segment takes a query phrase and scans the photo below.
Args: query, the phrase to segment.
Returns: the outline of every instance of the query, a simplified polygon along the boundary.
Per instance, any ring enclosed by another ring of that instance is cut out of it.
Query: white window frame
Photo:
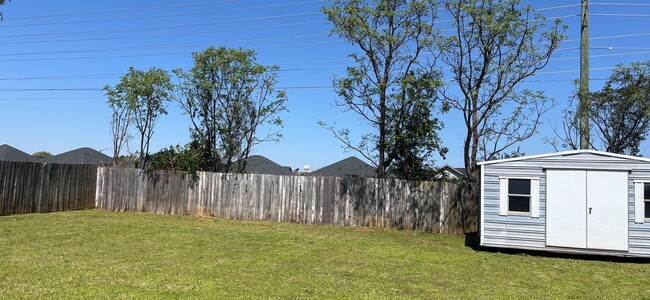
[[[540,195],[539,191],[540,177],[522,176],[499,176],[500,188],[500,202],[499,215],[504,216],[527,216],[533,218],[539,218]],[[530,181],[530,195],[510,194],[509,191],[509,179],[528,180]],[[529,211],[525,212],[509,211],[509,202],[510,196],[529,196]]]
[[[634,180],[634,217],[635,223],[639,224],[650,223],[650,218],[645,216],[645,205],[650,205],[650,199],[645,200],[644,189],[644,184],[650,184],[650,180]]]

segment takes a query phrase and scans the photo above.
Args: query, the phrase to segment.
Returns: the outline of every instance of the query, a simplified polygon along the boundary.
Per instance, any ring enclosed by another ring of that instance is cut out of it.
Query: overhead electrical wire
[[[79,39],[50,40],[4,41],[0,41],[0,44],[9,44],[13,45],[22,44],[59,43],[68,42],[93,41],[113,40],[132,39],[140,39],[156,37],[161,37],[184,36],[217,33],[233,32],[266,29],[271,29],[287,27],[292,27],[326,23],[326,21],[313,21],[309,22],[300,22],[265,26],[243,27],[212,30],[194,32],[172,33],[148,35],[131,36],[109,37],[99,37]]]
[[[611,13],[590,13],[590,17],[593,16],[600,17],[598,16],[613,17],[650,17],[650,14],[631,14],[617,13],[619,14]]]
[[[58,14],[48,15],[34,16],[16,17],[6,18],[7,21],[14,20],[35,19],[44,18],[66,17],[87,15],[106,14],[119,13],[130,12],[147,11],[164,9],[188,7],[209,5],[212,4],[219,4],[223,3],[240,2],[240,0],[220,0],[216,1],[210,1],[172,5],[141,8],[126,9],[116,10],[102,11],[86,12],[72,13]]]
[[[154,19],[166,19],[178,17],[192,16],[210,14],[222,14],[242,11],[251,10],[275,8],[316,3],[327,2],[323,0],[317,0],[313,1],[307,1],[290,3],[269,5],[231,9],[192,12],[190,13],[181,13],[164,15],[131,17],[125,18],[103,19],[99,19],[76,21],[63,21],[59,22],[37,23],[28,24],[8,25],[2,26],[5,28],[34,27],[42,26],[63,25],[98,23],[106,23],[120,21],[130,21]]]
[[[66,75],[55,75],[49,76],[27,77],[0,78],[0,81],[25,80],[56,80],[79,79],[113,78],[123,75],[122,73],[100,73],[96,74],[88,74]],[[311,67],[279,69],[278,72],[308,71],[312,70],[331,69],[346,68],[347,66],[338,65],[340,66]],[[336,62],[352,61],[349,59],[329,59],[327,60],[316,60],[297,62],[292,62],[280,64],[280,66],[289,65],[301,65],[313,63]],[[650,51],[638,51],[636,52],[612,53],[608,54],[590,55],[590,58],[610,57],[631,55],[650,54]],[[562,57],[549,59],[551,61],[576,60],[580,58],[578,55],[573,57]],[[650,50],[650,48],[626,47],[608,47],[614,49],[618,48],[625,49]]]
[[[34,34],[10,35],[0,36],[0,38],[32,37],[39,36],[67,35],[68,34],[97,34],[110,33],[125,32],[146,31],[166,29],[173,29],[191,27],[236,23],[258,21],[307,16],[321,14],[323,13],[319,11],[314,11],[310,12],[296,13],[291,14],[275,15],[260,17],[235,19],[195,23],[177,24],[158,26],[138,27],[111,29],[84,31],[51,33]]]
[[[555,6],[539,8],[535,8],[534,11],[542,11],[553,10],[557,9],[568,8],[572,7],[581,6],[581,4],[569,4],[565,5]]]
[[[128,51],[158,48],[170,48],[213,44],[226,43],[249,42],[268,40],[278,40],[288,38],[300,38],[301,35],[292,36],[280,36],[257,39],[207,42],[199,43],[175,44],[141,47],[122,48],[85,50],[74,50],[71,53],[103,52],[110,51]],[[187,55],[190,53],[184,52],[175,52],[171,53],[150,53],[146,54],[118,55],[97,56],[87,57],[65,57],[43,58],[5,59],[7,60],[0,59],[0,61],[46,61],[69,60],[103,59],[110,58],[121,58],[132,57],[155,56]],[[590,37],[589,40],[598,40],[633,37],[644,36],[649,36],[650,32],[641,33],[603,36],[595,37]],[[313,42],[298,44],[292,44],[263,47],[251,47],[251,49],[277,48],[300,45],[301,46],[343,42],[341,38],[340,40],[320,42]],[[38,53],[12,53],[0,54],[0,56],[35,55],[56,54],[53,52],[40,52]],[[570,39],[562,42],[577,42],[581,39]],[[317,33],[313,34],[324,36],[329,33]],[[308,35],[302,35],[304,38]]]
[[[599,6],[597,5],[606,6],[646,6],[646,7],[650,6],[650,4],[648,3],[628,3],[612,2],[606,3],[608,2],[590,2],[589,5],[594,5]]]
[[[0,59],[0,62],[8,62],[31,61],[51,61],[74,60],[84,60],[107,59],[137,57],[167,56],[181,55],[185,55],[189,56],[191,54],[188,52],[173,52],[169,53],[159,53],[153,54],[149,53],[145,54],[119,55],[83,57],[65,57],[43,58],[24,58],[4,59]],[[312,42],[287,44],[263,46],[253,47],[249,47],[248,49],[256,50],[277,48],[298,47],[320,45],[343,42],[345,40],[330,40],[332,41]]]
[[[138,50],[161,49],[176,48],[192,46],[198,46],[218,44],[241,43],[278,40],[322,36],[326,36],[330,34],[327,32],[303,34],[268,37],[245,39],[236,40],[214,41],[187,43],[181,43],[158,45],[153,45],[133,47],[110,48],[98,49],[71,50],[61,51],[32,52],[20,53],[0,53],[0,57],[13,56],[38,55],[55,54],[91,53],[104,52],[131,51]]]
[[[0,54],[0,56],[25,55],[67,54],[95,52],[133,51],[137,50],[181,47],[220,43],[229,43],[276,40],[288,38],[298,38],[318,36],[323,36],[330,33],[311,33],[313,34],[292,35],[217,42],[205,42],[135,47],[128,47],[104,49],[75,50],[63,51]],[[89,59],[155,56],[189,54],[186,52],[178,52],[174,53],[153,53],[129,55],[82,57],[34,58],[0,60],[1,61],[23,61]],[[322,12],[311,12],[298,14],[270,16],[258,18],[251,18],[235,20],[226,20],[215,23],[234,22],[239,22],[308,15]],[[113,78],[122,74],[111,73],[113,74],[97,74],[61,76],[57,79],[73,79],[73,76],[84,76],[77,79]],[[317,45],[342,41],[342,40],[322,42],[314,42],[298,44],[255,47],[254,49],[289,47],[304,45]],[[168,26],[132,28],[133,29],[116,29],[119,30],[148,30],[182,26],[202,26],[207,23],[195,23]],[[650,35],[649,31],[645,33],[593,37],[589,40],[631,37]],[[292,26],[288,24],[221,30],[221,32],[226,31],[257,29],[265,29]],[[650,51],[640,51],[636,52],[595,55],[590,57],[602,57],[643,54],[648,54]],[[315,68],[313,67],[286,69],[280,71],[304,71],[322,69],[342,68],[346,66],[327,66],[329,67]],[[571,4],[537,9],[535,11],[542,11],[580,6],[580,4]],[[538,75],[575,72],[579,70],[562,70],[558,71],[537,72]],[[137,38],[138,37],[107,37],[105,38],[83,39],[79,41],[92,40],[103,40]],[[157,37],[181,35],[187,35],[187,33],[168,33],[166,34],[154,35],[150,37]],[[609,47],[613,49],[626,49],[645,50],[650,48],[634,47]],[[283,5],[295,5],[309,3],[324,2],[322,1],[305,1],[291,3]],[[315,86],[305,87],[292,86],[288,88],[310,89],[323,88]],[[548,17],[546,19],[575,17],[577,15],[565,15],[554,17]],[[316,21],[312,22],[300,22],[292,24],[309,24],[322,23],[326,21]],[[568,57],[566,58],[555,58],[550,60],[573,60],[579,57]],[[591,3],[599,5],[616,5],[617,3]],[[28,80],[27,78],[1,79],[0,80]],[[82,34],[96,33],[99,31],[87,31],[85,32],[76,32]],[[620,14],[630,16],[650,16],[650,15],[636,14],[632,15]],[[596,68],[590,70],[608,70],[613,68]],[[637,5],[632,3],[618,3],[621,5]],[[234,1],[213,1],[209,3],[224,2],[236,2]],[[237,9],[238,10],[255,9],[256,7]],[[213,33],[216,31],[205,31],[201,33]],[[12,42],[0,42],[0,44],[9,44]],[[61,89],[65,91],[70,91],[76,89]],[[15,37],[35,36],[27,35],[20,36],[16,35]],[[601,14],[610,16],[619,14]],[[564,41],[569,42],[576,41],[575,39]],[[52,40],[40,42],[56,42]],[[273,6],[258,6],[257,8]],[[49,78],[55,79],[56,75]],[[0,89],[2,92],[8,89]],[[72,15],[82,15],[80,14],[68,14]],[[66,34],[76,34],[74,33],[62,33]],[[154,15],[148,18],[155,18]],[[200,5],[195,3],[190,5]],[[68,42],[73,40],[63,40]],[[552,82],[547,80],[542,82]]]
[[[124,28],[83,31],[61,32],[54,32],[34,34],[5,35],[0,37],[4,39],[9,38],[44,37],[50,37],[59,35],[64,36],[70,36],[100,34],[125,32],[148,31],[171,29],[191,27],[206,26],[219,24],[223,24],[264,20],[296,17],[312,15],[320,15],[323,13],[319,11],[314,11],[312,12],[296,13],[292,14],[276,15],[260,17],[218,21],[194,23],[170,25],[141,27]],[[575,15],[570,15],[547,17],[547,19],[556,19],[569,18],[579,16],[574,14]],[[445,19],[432,22],[433,23],[445,23],[452,22],[452,19]],[[537,21],[543,19],[536,18],[529,21]]]

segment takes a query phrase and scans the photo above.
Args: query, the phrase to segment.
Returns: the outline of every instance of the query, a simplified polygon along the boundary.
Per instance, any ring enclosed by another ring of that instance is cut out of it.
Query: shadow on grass
[[[477,232],[472,233],[465,234],[465,246],[476,251],[491,253],[499,253],[511,255],[522,255],[529,256],[550,258],[573,259],[589,261],[615,262],[619,263],[650,264],[650,258],[629,257],[609,256],[605,255],[585,254],[564,253],[533,250],[503,248],[485,247],[480,246],[480,238]]]

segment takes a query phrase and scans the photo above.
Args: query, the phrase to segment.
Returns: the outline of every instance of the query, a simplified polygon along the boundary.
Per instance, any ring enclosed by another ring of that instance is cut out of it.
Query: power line
[[[296,35],[272,37],[241,40],[235,40],[216,42],[204,42],[192,43],[172,44],[151,46],[129,47],[118,48],[98,49],[75,50],[61,51],[34,52],[28,53],[10,53],[0,54],[3,56],[14,56],[35,55],[58,54],[84,53],[103,52],[128,51],[148,49],[155,49],[172,48],[192,46],[209,45],[217,43],[230,43],[251,42],[275,40],[290,38],[299,38],[308,37],[330,35],[329,31],[324,33],[319,33]],[[450,20],[442,20],[441,22]]]
[[[264,26],[244,27],[215,30],[192,32],[174,33],[147,35],[131,36],[110,37],[75,39],[53,40],[36,40],[18,41],[0,42],[0,44],[9,44],[14,45],[19,44],[52,43],[72,42],[89,41],[117,40],[128,39],[139,39],[155,37],[164,37],[181,36],[196,35],[214,33],[232,32],[253,30],[281,28],[286,27],[295,27],[300,26],[326,23],[326,21],[313,21],[309,22],[300,22],[284,24]]]
[[[4,78],[0,78],[0,81],[11,81],[34,80],[69,80],[92,79],[119,78],[124,73],[99,73],[97,74],[87,74],[65,75],[40,76],[36,77],[24,77]],[[340,65],[336,66],[312,67],[279,69],[278,72],[285,72],[306,71],[328,69],[336,69],[345,68],[348,66]],[[312,60],[308,61],[294,62],[279,64],[280,66],[293,65],[301,65],[314,63],[337,62],[343,62],[347,61],[351,63],[351,59],[344,59]],[[636,52],[615,53],[596,55],[590,55],[590,58],[595,58],[615,56],[635,55],[644,54],[650,54],[650,51],[638,51]],[[552,61],[574,60],[579,59],[578,55],[573,57],[557,58],[549,59]],[[632,47],[620,47],[621,49],[626,48],[644,50],[650,50],[650,48]],[[535,74],[544,74],[544,72],[539,72]],[[613,49],[615,47],[609,47]]]
[[[35,98],[0,98],[0,101],[50,101],[69,100],[104,100],[107,98],[103,97],[39,97]]]
[[[185,43],[136,47],[113,48],[99,49],[79,50],[57,51],[43,52],[21,53],[10,53],[0,54],[0,56],[13,56],[34,55],[57,54],[87,53],[98,52],[134,51],[137,50],[160,49],[196,46],[219,44],[238,43],[265,41],[288,39],[311,37],[328,35],[330,33],[315,33],[311,34],[294,35],[250,39],[234,40],[218,41],[207,42]]]
[[[605,39],[622,38],[633,37],[646,36],[650,35],[650,32],[646,32],[644,33],[628,34],[618,35],[614,35],[595,37],[590,37],[589,40],[600,40]],[[577,42],[581,40],[579,39],[570,39],[563,41],[564,42]]]
[[[147,11],[164,9],[177,8],[208,5],[211,4],[216,4],[234,2],[238,2],[241,0],[220,0],[218,1],[211,1],[194,3],[190,3],[174,5],[151,7],[144,8],[124,9],[120,10],[100,11],[90,12],[70,13],[62,14],[46,15],[36,16],[16,17],[6,18],[6,21],[31,19],[63,17],[78,16],[86,15],[107,14],[129,12]]]
[[[44,26],[61,25],[83,24],[94,23],[103,23],[119,21],[129,21],[153,19],[160,19],[178,17],[211,14],[219,14],[236,12],[250,10],[264,9],[300,5],[325,2],[325,0],[316,0],[314,1],[307,1],[290,3],[260,6],[239,8],[233,9],[194,12],[153,16],[144,16],[124,18],[104,19],[97,19],[78,21],[64,21],[58,22],[38,23],[14,25],[8,25],[2,26],[5,28],[32,27]]]
[[[237,19],[206,22],[181,24],[177,24],[160,26],[136,27],[126,28],[85,31],[51,33],[35,34],[2,36],[2,38],[30,37],[41,36],[63,35],[74,34],[98,34],[111,33],[124,32],[145,31],[165,29],[173,29],[190,27],[205,26],[211,25],[235,23],[267,20],[289,18],[322,14],[319,10],[314,12],[309,12],[269,16]]]
[[[596,58],[607,57],[622,56],[633,55],[646,54],[650,54],[650,51],[638,51],[636,52],[615,53],[608,54],[594,55],[590,55],[589,58]],[[573,60],[578,59],[581,57],[578,56],[574,57],[557,58],[549,59],[553,61]]]
[[[142,57],[165,56],[185,55],[189,55],[189,52],[172,52],[170,53],[157,53],[122,55],[91,56],[81,57],[64,57],[42,58],[27,58],[5,59],[0,59],[0,62],[8,62],[31,61],[54,61],[77,60],[88,60],[103,59],[126,58]],[[299,43],[275,45],[266,46],[250,47],[248,49],[256,50],[265,49],[297,47],[320,45],[343,42],[345,40],[330,40],[332,41],[313,42]]]
[[[612,6],[650,6],[650,4],[646,3],[605,3],[591,2],[590,5]]]
[[[217,44],[241,43],[278,40],[287,39],[291,39],[329,35],[329,32],[321,33],[302,34],[259,38],[235,40],[201,42],[189,43],[182,43],[158,45],[131,47],[96,49],[77,50],[55,51],[38,52],[16,53],[0,53],[0,56],[14,56],[35,55],[58,54],[88,53],[105,52],[128,51],[140,50],[157,49],[177,48],[181,47],[198,46]]]
[[[548,7],[540,8],[535,8],[534,11],[542,11],[558,9],[567,8],[573,7],[580,6],[580,4],[567,4],[569,5],[564,5]]]
[[[538,72],[534,74],[536,75],[547,75],[552,74],[571,73],[578,72],[581,70],[577,69],[573,69],[569,70],[550,71],[542,72]],[[602,68],[590,68],[589,71],[593,71],[610,70],[614,69],[616,67],[604,67]]]
[[[602,14],[590,14],[590,16],[595,16],[614,17],[650,17],[650,14],[622,14],[624,13],[616,14],[604,14],[600,13]]]

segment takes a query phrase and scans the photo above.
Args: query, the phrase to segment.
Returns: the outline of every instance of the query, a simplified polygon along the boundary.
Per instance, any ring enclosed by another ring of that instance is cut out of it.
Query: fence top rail
[[[433,180],[425,181],[404,180],[393,178],[386,178],[382,179],[376,178],[369,178],[351,175],[347,176],[316,176],[294,175],[259,174],[257,173],[222,173],[216,172],[198,171],[194,173],[186,171],[168,170],[142,171],[142,169],[131,167],[123,167],[111,165],[106,166],[98,166],[99,169],[104,170],[122,170],[126,172],[142,172],[142,174],[151,176],[151,177],[177,175],[181,176],[194,175],[198,177],[207,175],[210,176],[220,176],[223,178],[237,178],[240,176],[251,176],[253,177],[260,176],[276,178],[304,178],[305,180],[316,179],[327,179],[340,181],[342,180],[349,181],[351,180],[356,181],[373,182],[387,184],[405,184],[409,185],[420,184],[434,184],[447,183],[451,185],[462,185],[467,183],[463,181]]]

